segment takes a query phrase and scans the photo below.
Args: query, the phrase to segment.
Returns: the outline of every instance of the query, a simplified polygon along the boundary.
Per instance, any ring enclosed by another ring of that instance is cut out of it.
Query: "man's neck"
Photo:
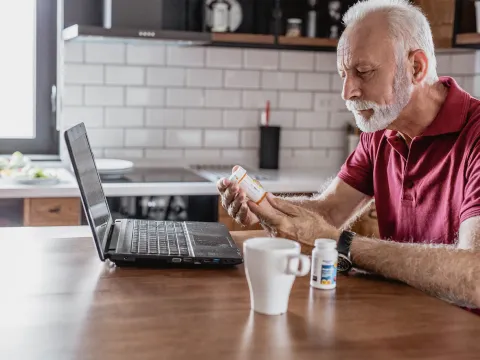
[[[389,129],[397,131],[405,140],[409,144],[413,138],[422,134],[429,125],[433,122],[444,102],[448,93],[448,90],[439,80],[433,84],[425,86],[416,93],[413,94],[410,102],[400,115],[392,124]]]

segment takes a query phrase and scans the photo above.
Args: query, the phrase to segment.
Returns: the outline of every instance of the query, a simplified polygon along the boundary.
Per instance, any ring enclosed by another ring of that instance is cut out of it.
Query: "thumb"
[[[262,202],[262,206],[257,205],[256,203],[249,200],[247,204],[251,212],[258,217],[260,221],[270,226],[275,226],[279,225],[282,219],[282,215],[275,211],[275,209],[269,206],[267,202]]]
[[[299,216],[300,210],[299,212],[299,207],[284,199],[278,197],[274,197],[270,192],[267,196],[268,201],[273,208],[283,213],[293,217]]]

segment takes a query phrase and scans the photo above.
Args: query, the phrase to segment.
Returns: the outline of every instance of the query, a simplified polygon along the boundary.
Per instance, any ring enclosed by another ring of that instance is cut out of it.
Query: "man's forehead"
[[[394,55],[394,49],[391,38],[384,32],[383,34],[378,32],[374,33],[366,33],[360,29],[354,28],[356,29],[347,29],[342,36],[338,44],[337,51],[337,67],[342,68],[345,66],[349,67],[389,61]]]

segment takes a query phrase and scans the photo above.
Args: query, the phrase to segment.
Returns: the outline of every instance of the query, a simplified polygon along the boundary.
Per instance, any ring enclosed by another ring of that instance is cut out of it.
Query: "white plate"
[[[19,184],[28,185],[54,185],[58,184],[60,180],[57,178],[36,178],[30,179],[32,178],[25,178],[18,177],[11,179],[15,182]]]
[[[120,174],[128,171],[132,169],[134,165],[131,161],[115,159],[98,159],[94,161],[96,162],[97,169],[100,174]]]

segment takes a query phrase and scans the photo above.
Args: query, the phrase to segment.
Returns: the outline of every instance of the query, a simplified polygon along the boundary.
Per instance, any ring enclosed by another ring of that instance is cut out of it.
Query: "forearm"
[[[405,244],[360,237],[356,237],[352,243],[351,254],[354,264],[361,269],[379,274],[388,278],[399,280],[425,292],[461,306],[480,307],[480,252],[456,249],[451,246],[437,246],[418,244]]]

